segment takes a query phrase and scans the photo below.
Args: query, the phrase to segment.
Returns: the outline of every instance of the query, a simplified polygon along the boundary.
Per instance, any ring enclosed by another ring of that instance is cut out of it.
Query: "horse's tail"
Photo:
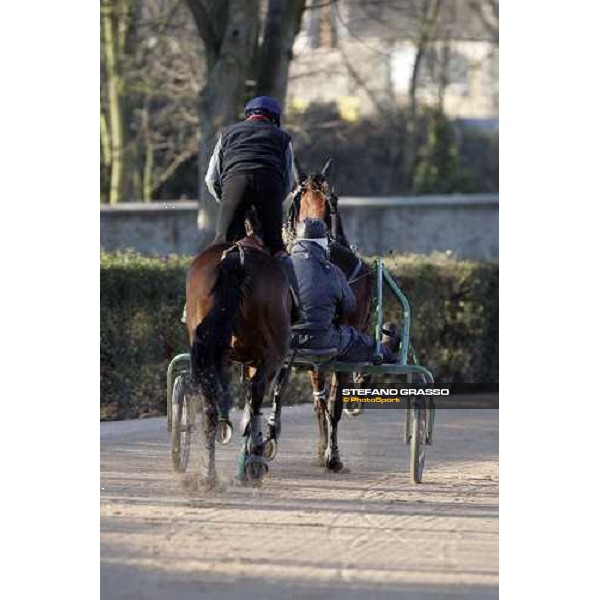
[[[193,379],[203,387],[202,380],[210,377],[215,368],[220,367],[225,349],[228,347],[239,313],[246,273],[240,261],[239,253],[232,252],[227,254],[217,267],[218,272],[216,281],[211,292],[213,299],[213,306],[196,328],[192,345],[192,371]]]

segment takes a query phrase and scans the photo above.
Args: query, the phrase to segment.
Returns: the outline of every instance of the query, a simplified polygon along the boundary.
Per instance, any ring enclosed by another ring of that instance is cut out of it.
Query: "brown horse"
[[[216,483],[215,456],[215,439],[218,426],[229,426],[229,413],[231,398],[227,373],[229,364],[233,361],[243,363],[251,376],[246,389],[242,433],[244,439],[237,476],[243,482],[262,479],[268,470],[264,449],[265,441],[262,434],[260,410],[267,387],[278,371],[286,355],[289,346],[291,302],[287,278],[278,261],[260,248],[260,244],[251,236],[231,248],[231,244],[217,244],[210,246],[195,257],[187,272],[186,291],[186,322],[191,348],[192,389],[200,398],[203,423],[197,434],[203,435],[203,448],[198,475],[210,485]]]
[[[362,331],[367,331],[370,324],[373,295],[373,277],[371,268],[354,253],[349,244],[344,233],[343,226],[337,207],[337,199],[331,181],[332,160],[329,159],[320,173],[314,173],[307,176],[300,175],[300,187],[293,199],[288,211],[285,227],[285,238],[289,247],[293,243],[297,225],[306,218],[317,218],[326,222],[330,236],[330,260],[344,272],[356,297],[357,310],[353,318],[342,321]],[[311,372],[311,381],[319,428],[319,441],[317,451],[320,464],[334,471],[340,471],[343,467],[337,443],[337,428],[343,409],[341,394],[337,394],[337,385],[350,383],[353,374],[340,374],[332,376],[328,398],[324,376]]]

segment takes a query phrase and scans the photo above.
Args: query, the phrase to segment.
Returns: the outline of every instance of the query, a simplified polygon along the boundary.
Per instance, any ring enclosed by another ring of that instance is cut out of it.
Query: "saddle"
[[[232,252],[238,251],[240,255],[240,263],[243,265],[245,261],[245,254],[247,250],[257,251],[265,254],[270,255],[269,251],[265,246],[260,236],[253,233],[237,241],[231,246],[224,251],[220,260],[224,260],[227,255]]]
[[[250,234],[238,241],[236,245],[244,248],[253,249],[264,253],[269,254],[268,250],[265,246],[263,241],[261,237],[256,234]]]

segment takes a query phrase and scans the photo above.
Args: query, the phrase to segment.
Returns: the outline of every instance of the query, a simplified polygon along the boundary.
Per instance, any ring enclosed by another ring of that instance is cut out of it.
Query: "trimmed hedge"
[[[189,350],[185,328],[180,321],[185,299],[185,273],[191,257],[148,258],[131,252],[101,254],[101,418],[108,419],[132,418],[147,414],[159,414],[165,412],[165,380],[168,363],[175,354]],[[385,264],[409,299],[413,313],[412,341],[422,364],[430,368],[438,382],[469,382],[498,383],[498,265],[457,260],[438,254],[430,256],[402,255],[386,257]],[[292,376],[287,400],[301,401],[312,399],[307,375]],[[399,320],[399,306],[386,296],[386,320]],[[236,383],[236,394],[241,391]]]
[[[409,300],[412,314],[411,341],[421,363],[432,371],[437,382],[454,383],[498,383],[498,364],[499,270],[496,264],[451,259],[441,253],[430,256],[411,255],[385,258],[384,263]],[[385,320],[401,321],[401,308],[387,291],[384,298]]]

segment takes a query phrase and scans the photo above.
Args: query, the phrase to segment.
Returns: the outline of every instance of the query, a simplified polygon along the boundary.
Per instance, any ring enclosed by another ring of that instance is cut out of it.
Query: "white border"
[[[597,592],[597,555],[598,525],[596,493],[598,467],[592,457],[598,454],[595,429],[600,421],[595,383],[591,377],[597,370],[597,346],[598,210],[598,95],[597,6],[589,2],[503,2],[501,8],[500,94],[501,98],[501,193],[503,198],[500,212],[501,286],[501,441],[501,597],[511,600],[523,598],[590,598]]]
[[[58,2],[7,3],[3,6],[0,45],[2,61],[1,125],[3,218],[1,236],[3,262],[2,307],[3,374],[2,493],[4,564],[1,586],[4,597],[81,599],[99,597],[98,463],[99,455],[99,289],[98,266],[99,228],[98,124],[99,110],[99,4],[79,1]]]

